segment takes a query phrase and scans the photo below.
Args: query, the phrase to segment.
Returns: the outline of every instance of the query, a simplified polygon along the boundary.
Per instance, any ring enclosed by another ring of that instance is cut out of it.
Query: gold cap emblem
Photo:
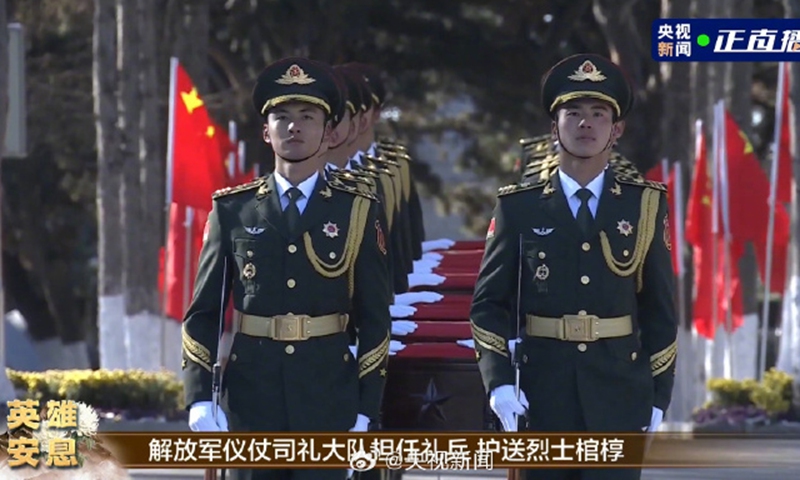
[[[275,81],[276,83],[284,85],[290,85],[294,84],[305,85],[310,84],[316,81],[315,79],[307,75],[299,65],[293,63],[282,76]]]
[[[594,82],[600,82],[606,79],[606,76],[602,74],[600,70],[590,61],[586,60],[581,65],[573,74],[568,77],[571,80],[580,82],[587,80]]]

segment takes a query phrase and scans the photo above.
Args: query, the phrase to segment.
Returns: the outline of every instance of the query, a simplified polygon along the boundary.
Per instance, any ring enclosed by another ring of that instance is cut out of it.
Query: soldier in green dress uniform
[[[304,58],[289,58],[271,64],[260,74],[253,92],[253,104],[264,120],[263,137],[274,149],[276,169],[269,177],[236,187],[221,190],[215,194],[199,265],[194,295],[183,325],[183,350],[186,404],[190,406],[190,427],[197,431],[227,430],[228,420],[232,431],[249,432],[364,431],[379,414],[387,368],[390,333],[390,295],[385,234],[375,196],[318,169],[330,139],[332,116],[340,99],[331,67]],[[222,387],[227,408],[213,414],[211,401],[211,368],[217,352],[221,300],[233,292],[235,335]],[[347,470],[283,470],[255,469],[230,471],[236,479],[345,479]],[[349,349],[348,324],[353,320],[359,349],[356,360]]]
[[[656,429],[671,400],[676,356],[676,319],[665,186],[608,167],[613,145],[624,131],[624,119],[633,104],[632,88],[620,68],[602,56],[583,54],[565,58],[543,77],[542,102],[552,118],[552,135],[558,143],[557,168],[540,168],[520,183],[501,188],[487,235],[486,248],[471,307],[471,323],[479,366],[492,408],[506,430],[516,430],[518,414],[526,421],[518,427],[537,432],[639,432]],[[553,470],[525,471],[527,479],[638,479],[641,471],[613,469]],[[506,341],[521,335],[521,343],[515,343],[516,361]],[[515,393],[515,362],[520,367],[520,394]]]

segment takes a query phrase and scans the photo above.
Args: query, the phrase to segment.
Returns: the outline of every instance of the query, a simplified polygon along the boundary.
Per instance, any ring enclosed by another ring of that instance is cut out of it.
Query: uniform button
[[[336,257],[336,253],[334,252],[330,252],[329,254],[329,258],[331,259],[335,259]]]
[[[286,283],[288,287],[289,288],[293,288],[296,286],[296,282],[295,280],[290,278],[291,279],[288,279]]]
[[[288,247],[288,252],[290,253],[294,253],[297,251],[297,247],[293,244],[290,244]]]
[[[637,359],[637,354],[636,352],[632,352],[631,355],[631,360],[634,361]]]
[[[626,248],[623,252],[623,256],[627,257],[628,255],[629,257],[629,252]]]
[[[247,250],[246,254],[248,256],[246,257],[252,258],[254,254],[255,253],[251,250]]]
[[[538,254],[538,256],[540,259],[544,259],[546,257],[546,253],[542,251],[541,250]]]
[[[285,352],[290,355],[294,353],[295,351],[295,347],[292,345],[287,345],[285,348]]]
[[[581,310],[577,313],[580,315],[587,315],[587,311],[585,310]]]
[[[345,362],[349,361],[349,355],[350,354],[346,353],[343,356],[343,358]]]
[[[589,251],[591,247],[589,243],[588,242],[584,242],[582,245],[582,250],[587,252]]]
[[[581,352],[585,352],[587,349],[587,345],[584,343],[580,343],[579,345],[578,343],[577,349]]]
[[[581,278],[581,283],[585,285],[589,284],[590,283],[590,279],[587,275],[583,275]]]
[[[236,361],[237,359],[237,355],[235,353],[230,356],[231,361]]]
[[[522,358],[523,362],[523,363],[527,363],[528,361],[528,357],[525,353]]]

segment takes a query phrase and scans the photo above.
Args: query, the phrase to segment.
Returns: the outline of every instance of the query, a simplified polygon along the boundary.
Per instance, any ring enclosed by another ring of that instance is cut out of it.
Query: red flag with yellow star
[[[753,241],[762,281],[766,281],[766,261],[767,235],[770,212],[769,202],[770,190],[770,182],[765,172],[761,167],[750,143],[745,134],[740,129],[732,115],[726,111],[726,139],[729,183],[730,225],[731,235],[741,243]],[[783,203],[777,203],[775,210],[772,267],[769,283],[772,293],[782,293],[785,286],[787,253],[790,236],[790,218]]]
[[[730,261],[730,284],[726,286],[724,266],[726,258],[724,241],[721,235],[712,232],[712,211],[713,188],[702,125],[699,121],[697,128],[695,161],[687,208],[685,233],[687,242],[692,246],[692,252],[694,272],[694,283],[692,315],[693,323],[698,334],[713,340],[718,325],[727,326],[726,330],[731,331],[743,324],[743,310],[741,286],[739,281],[738,260],[743,253],[742,245],[734,239],[729,247]],[[729,310],[732,324],[726,324]]]
[[[209,211],[212,205],[211,196],[213,192],[227,185],[227,175],[225,170],[226,150],[222,146],[229,143],[227,132],[221,128],[210,118],[205,105],[191,79],[181,65],[177,63],[174,88],[171,133],[171,197],[167,202]]]

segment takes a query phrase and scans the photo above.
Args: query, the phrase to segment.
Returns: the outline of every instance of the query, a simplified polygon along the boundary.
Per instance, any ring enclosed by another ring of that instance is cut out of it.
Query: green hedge
[[[171,372],[147,372],[139,370],[54,370],[43,372],[24,372],[7,369],[8,376],[17,391],[23,391],[28,398],[38,399],[42,403],[52,400],[68,400],[81,401],[101,411],[130,411],[167,414],[184,410],[183,386],[180,380]]]

